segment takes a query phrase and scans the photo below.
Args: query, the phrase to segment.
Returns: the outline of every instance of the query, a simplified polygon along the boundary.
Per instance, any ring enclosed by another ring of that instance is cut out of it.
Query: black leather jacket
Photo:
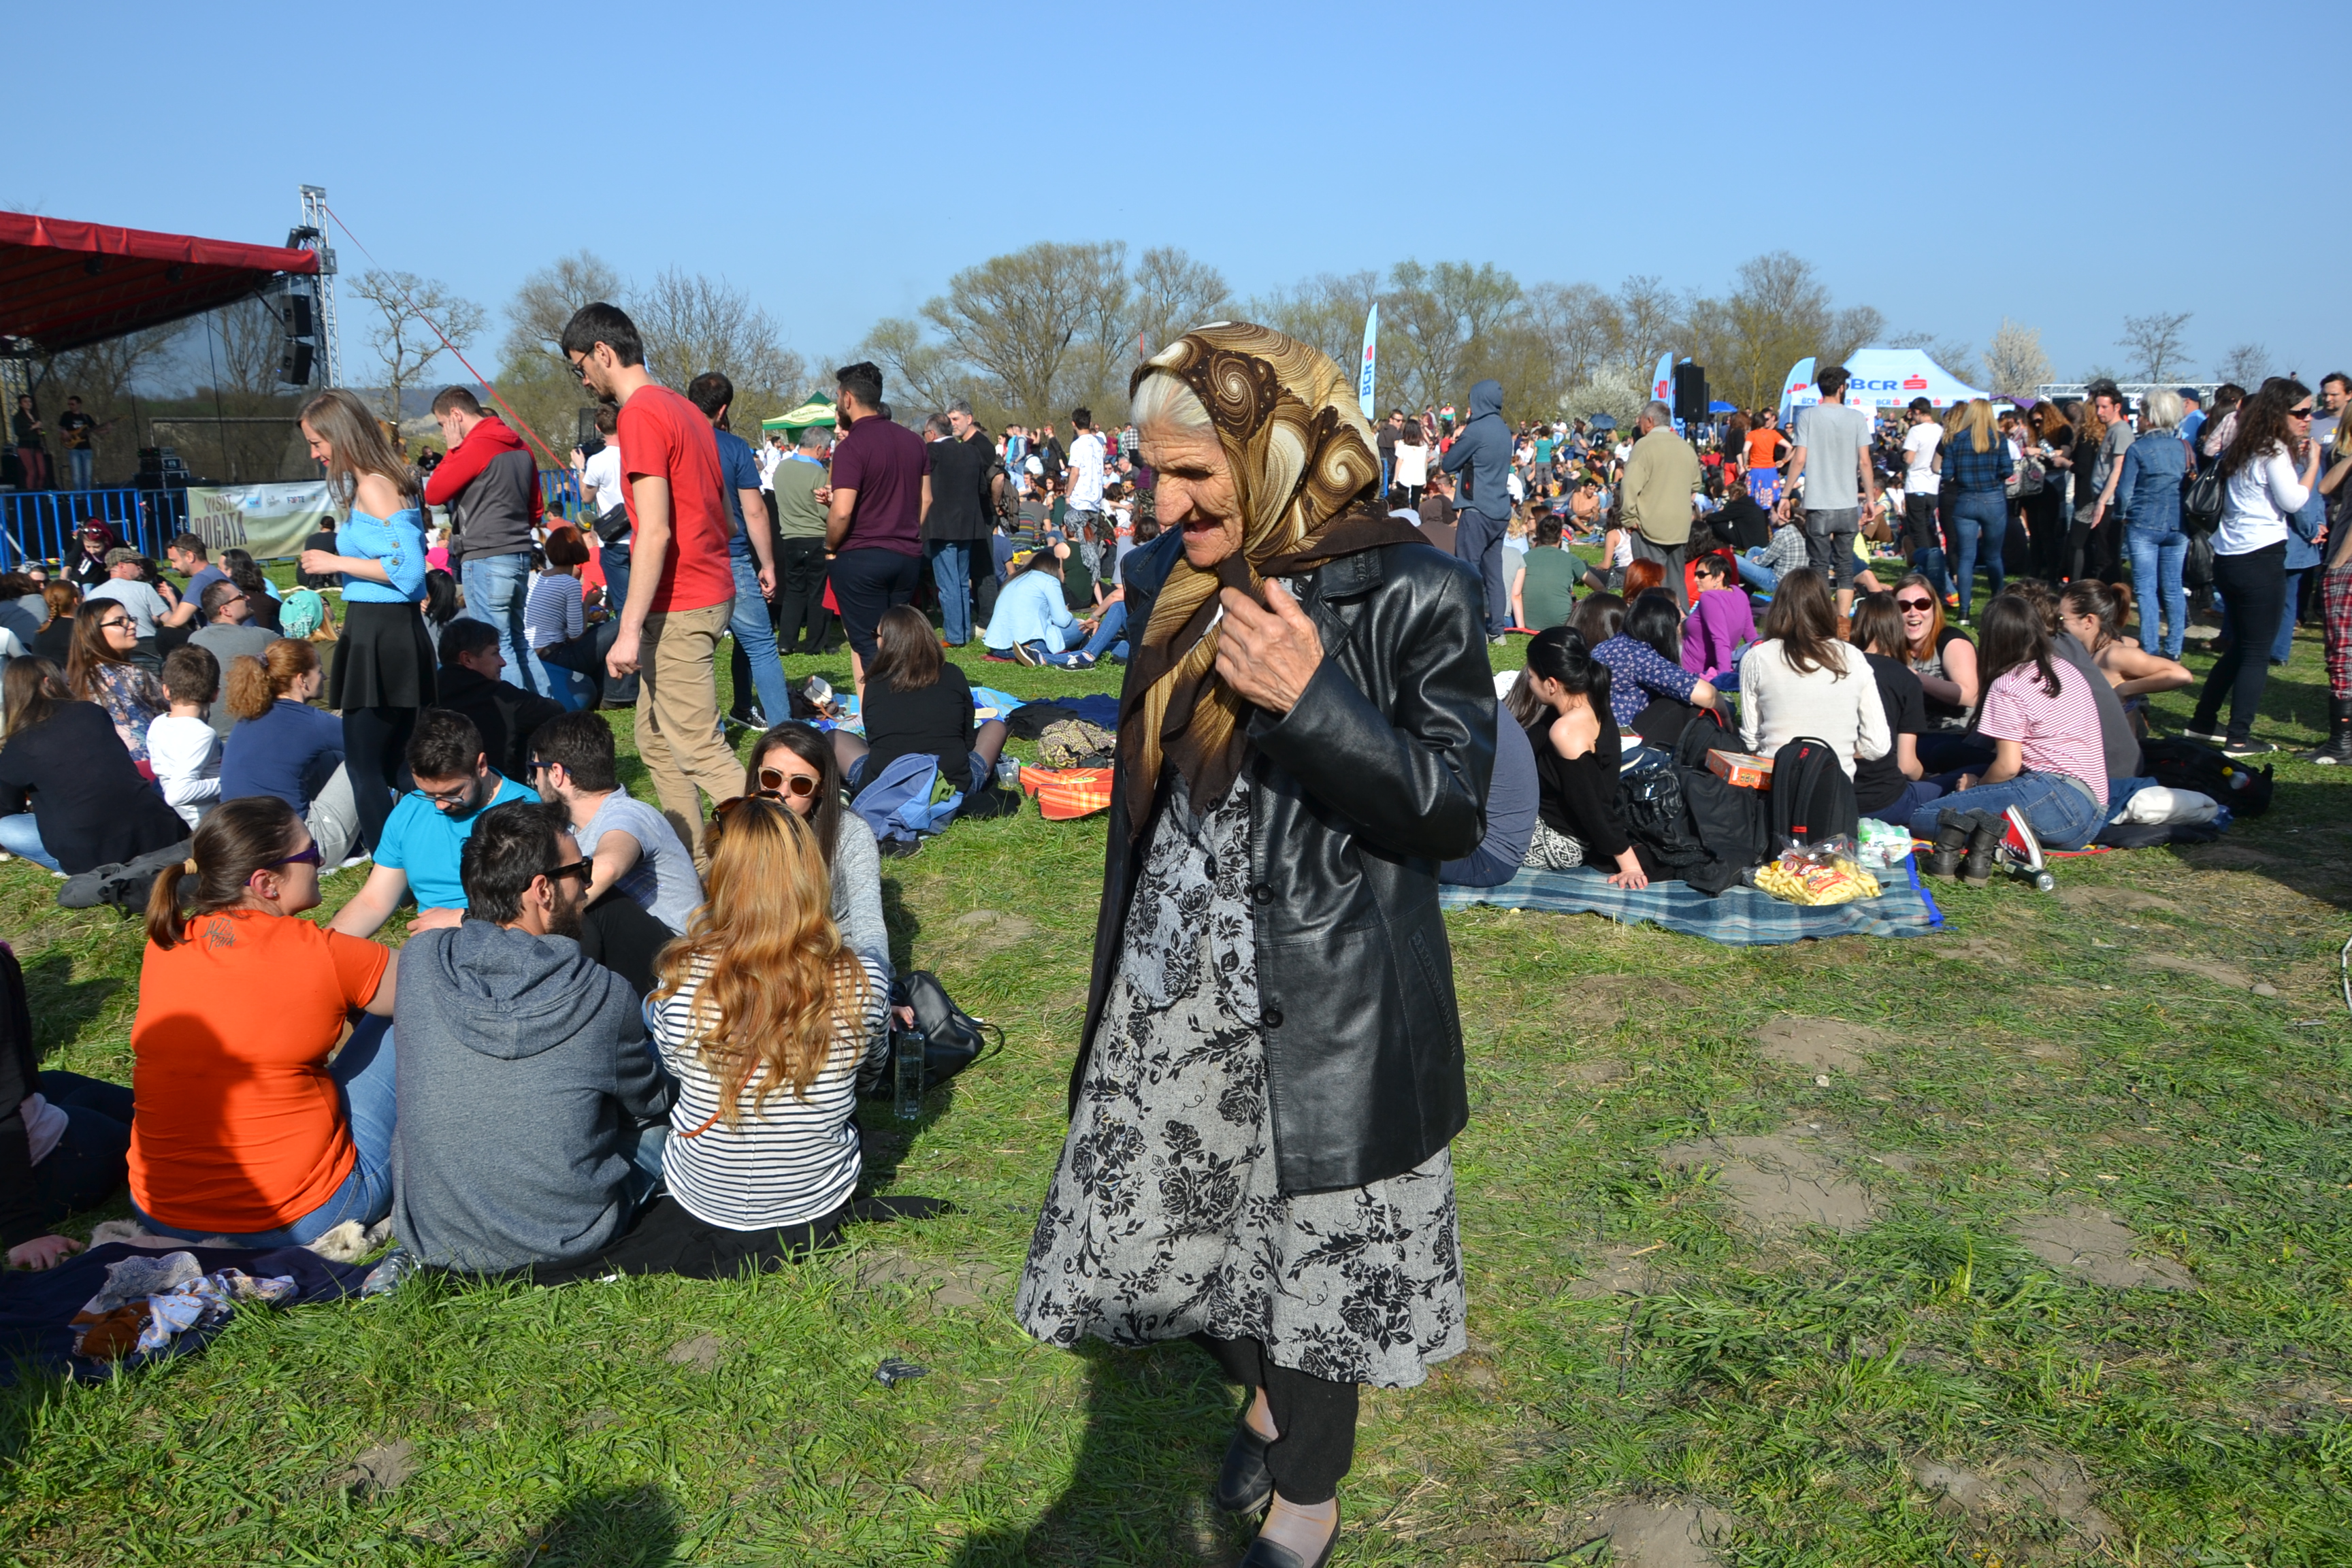
[[[1397,544],[1331,561],[1308,577],[1300,602],[1321,633],[1327,658],[1289,715],[1251,718],[1251,883],[1262,1025],[1279,1184],[1286,1194],[1344,1189],[1398,1175],[1433,1156],[1467,1121],[1463,1043],[1437,889],[1437,863],[1468,855],[1480,844],[1494,752],[1496,699],[1486,650],[1483,586],[1472,570],[1428,544]],[[1123,931],[1150,830],[1129,840],[1123,787],[1114,781],[1106,873],[1085,1031],[1070,1086],[1073,1110],[1123,945]],[[1129,554],[1123,568],[1131,627],[1140,629],[1181,544],[1173,529]]]

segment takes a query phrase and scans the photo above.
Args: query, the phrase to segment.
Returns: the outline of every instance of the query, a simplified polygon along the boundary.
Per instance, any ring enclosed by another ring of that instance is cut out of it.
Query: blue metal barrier
[[[25,561],[66,562],[79,547],[75,536],[82,522],[93,517],[109,523],[129,546],[160,561],[170,539],[184,530],[188,510],[185,490],[124,489],[0,492],[0,570],[13,570]]]
[[[575,516],[582,502],[579,477],[573,470],[568,468],[558,470],[539,470],[542,505],[551,513],[561,507],[567,517]]]

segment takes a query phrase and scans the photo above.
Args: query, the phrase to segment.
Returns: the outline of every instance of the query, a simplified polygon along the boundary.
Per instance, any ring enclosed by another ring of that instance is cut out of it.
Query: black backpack
[[[1706,752],[1736,743],[1719,713],[1701,709],[1687,721],[1671,755],[1650,758],[1621,777],[1617,804],[1632,837],[1653,852],[1664,877],[1683,880],[1711,896],[1724,892],[1763,858],[1761,805],[1756,791],[1737,787],[1707,769]]]
[[[2184,738],[2152,739],[2143,743],[2143,769],[2162,786],[2204,795],[2228,808],[2236,816],[2257,816],[2266,813],[2274,794],[2272,766],[2266,765],[2258,770],[2228,757],[2217,748]]]
[[[1789,843],[1810,845],[1838,835],[1852,839],[1858,832],[1859,815],[1853,783],[1835,752],[1822,740],[1801,737],[1789,742],[1776,752],[1769,790],[1769,844],[1774,853]]]

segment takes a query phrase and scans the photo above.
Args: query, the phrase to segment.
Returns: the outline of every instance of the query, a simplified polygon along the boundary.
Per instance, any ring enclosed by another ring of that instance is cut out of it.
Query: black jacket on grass
[[[127,861],[187,838],[190,829],[131,761],[105,710],[90,701],[60,702],[49,719],[0,743],[0,816],[32,811],[47,851],[68,873],[79,874],[109,863]]]
[[[1483,585],[1473,569],[1424,543],[1397,543],[1337,558],[1307,575],[1299,604],[1320,633],[1326,659],[1289,714],[1250,713],[1245,771],[1252,784],[1250,890],[1270,1108],[1280,1189],[1286,1194],[1359,1187],[1415,1168],[1445,1146],[1468,1120],[1463,1044],[1436,882],[1439,862],[1468,856],[1480,845],[1496,743],[1496,700],[1487,652]],[[1085,1031],[1070,1086],[1073,1110],[1124,943],[1124,930],[1153,825],[1130,839],[1123,774],[1114,778],[1105,878]],[[1144,627],[1182,541],[1173,528],[1125,559],[1130,625]]]

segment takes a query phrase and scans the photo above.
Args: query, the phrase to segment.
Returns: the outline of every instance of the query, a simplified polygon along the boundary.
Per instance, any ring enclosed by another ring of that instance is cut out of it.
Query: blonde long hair
[[[1979,398],[1955,408],[1948,431],[1948,439],[1956,443],[1965,435],[1969,440],[1974,451],[1981,454],[1991,450],[1995,437],[1995,416],[1990,400]]]
[[[768,799],[750,795],[728,802],[710,828],[711,854],[705,902],[694,914],[685,935],[666,947],[656,963],[656,1003],[674,995],[707,964],[694,1004],[695,1050],[701,1064],[718,1081],[724,1118],[730,1127],[740,1125],[747,1087],[755,1117],[768,1094],[782,1088],[802,1098],[840,1047],[840,1025],[863,1014],[867,976],[832,921],[830,883],[822,852],[810,828],[790,810]]]
[[[331,388],[311,397],[301,407],[299,417],[329,446],[328,476],[331,491],[348,508],[355,498],[358,474],[373,474],[390,481],[408,506],[417,505],[422,483],[415,470],[400,458],[385,437],[382,423],[355,395],[343,388]]]

